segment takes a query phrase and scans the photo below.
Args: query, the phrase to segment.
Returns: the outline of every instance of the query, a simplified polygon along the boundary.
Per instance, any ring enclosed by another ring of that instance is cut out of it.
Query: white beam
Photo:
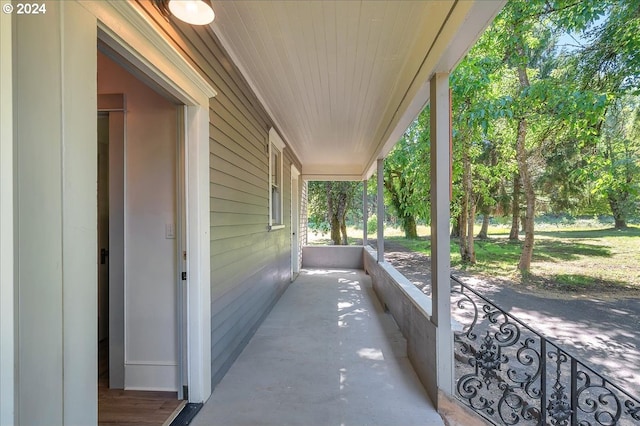
[[[385,213],[383,192],[384,186],[384,159],[378,159],[377,162],[377,262],[384,262],[384,217]]]
[[[432,294],[432,321],[437,328],[436,337],[438,388],[448,394],[453,394],[453,338],[451,324],[450,291],[450,236],[449,232],[450,218],[450,137],[451,133],[450,116],[450,106],[448,74],[444,73],[432,76],[430,86],[431,170],[431,272]]]
[[[367,239],[368,231],[367,227],[368,215],[368,199],[367,195],[368,181],[366,178],[363,182],[363,246],[368,246],[368,237]]]

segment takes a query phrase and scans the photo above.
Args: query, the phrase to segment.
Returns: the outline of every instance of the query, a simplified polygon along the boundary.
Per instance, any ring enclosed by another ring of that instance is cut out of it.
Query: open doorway
[[[97,161],[98,175],[97,179],[98,193],[97,201],[98,251],[98,343],[98,381],[106,380],[108,385],[109,363],[109,342],[108,338],[109,334],[109,264],[108,260],[109,248],[109,173],[109,112],[98,112],[97,130],[98,157]]]
[[[183,405],[185,379],[184,296],[181,280],[185,231],[181,184],[184,167],[178,163],[183,160],[183,106],[150,84],[125,61],[107,49],[98,53],[98,252],[99,423],[112,424],[134,421],[139,424],[164,422]]]

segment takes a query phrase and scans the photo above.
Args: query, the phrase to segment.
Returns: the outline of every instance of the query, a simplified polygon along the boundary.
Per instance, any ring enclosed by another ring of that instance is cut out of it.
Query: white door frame
[[[106,195],[109,201],[109,251],[108,260],[109,278],[108,282],[109,292],[108,326],[109,344],[109,384],[110,388],[124,389],[125,385],[125,330],[125,315],[124,311],[125,297],[124,279],[125,273],[125,180],[124,168],[125,160],[125,95],[112,94],[110,95],[98,95],[98,113],[107,113],[109,117],[109,155],[108,166],[109,170],[108,191]],[[123,172],[119,173],[113,173],[114,167]]]
[[[159,32],[134,3],[116,1],[112,2],[80,2],[83,6],[98,19],[98,38],[186,106],[185,127],[185,177],[187,269],[187,361],[189,392],[189,402],[205,402],[211,393],[210,277],[209,206],[209,100],[217,94],[211,86]]]

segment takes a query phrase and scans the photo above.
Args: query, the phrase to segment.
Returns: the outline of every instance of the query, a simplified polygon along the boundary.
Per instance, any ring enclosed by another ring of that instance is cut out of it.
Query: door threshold
[[[188,403],[187,401],[183,401],[176,409],[172,415],[162,426],[185,426],[191,423],[191,422],[203,406],[203,403]]]
[[[187,402],[186,400],[183,400],[176,408],[171,414],[165,422],[164,422],[162,426],[170,426],[172,423],[179,415],[185,406],[186,406]]]

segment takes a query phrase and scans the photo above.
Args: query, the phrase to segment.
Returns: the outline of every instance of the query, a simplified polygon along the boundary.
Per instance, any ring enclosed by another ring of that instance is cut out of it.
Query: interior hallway
[[[345,425],[444,425],[419,381],[406,355],[406,343],[391,315],[384,312],[372,289],[370,278],[361,270],[331,270],[310,269],[302,271],[281,298],[195,419],[192,425]]]
[[[168,424],[177,416],[186,401],[177,400],[177,392],[137,391],[126,391],[122,389],[109,389],[108,382],[108,341],[102,341],[99,346],[98,405],[98,426],[132,426],[136,425],[143,426],[158,426]]]

